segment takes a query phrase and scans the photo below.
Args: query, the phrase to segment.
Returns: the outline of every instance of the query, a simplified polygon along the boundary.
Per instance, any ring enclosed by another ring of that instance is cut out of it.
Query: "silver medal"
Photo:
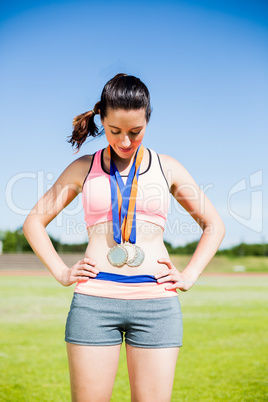
[[[128,256],[127,264],[132,263],[134,262],[136,258],[138,253],[137,254],[136,246],[133,244],[127,242],[123,244],[124,248],[127,250]]]
[[[144,260],[145,256],[145,254],[143,250],[138,246],[135,245],[135,248],[137,252],[137,255],[134,261],[130,262],[127,262],[127,265],[131,267],[136,267],[141,265]]]
[[[107,255],[107,257],[111,265],[119,267],[123,266],[127,261],[128,259],[128,253],[127,249],[125,249],[123,245],[119,244],[114,247],[110,249]]]

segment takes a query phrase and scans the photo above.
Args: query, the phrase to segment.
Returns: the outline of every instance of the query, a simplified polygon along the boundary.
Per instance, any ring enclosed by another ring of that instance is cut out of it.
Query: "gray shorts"
[[[124,339],[127,344],[138,347],[151,348],[182,347],[183,325],[181,308],[179,298],[175,296],[171,297],[148,299],[120,299],[95,296],[74,293],[66,323],[65,334],[65,341],[71,343],[82,345],[112,345],[121,344]]]

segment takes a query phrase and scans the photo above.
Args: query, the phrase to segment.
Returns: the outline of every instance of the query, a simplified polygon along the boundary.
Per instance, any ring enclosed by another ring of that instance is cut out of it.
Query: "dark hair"
[[[95,104],[94,109],[76,116],[73,120],[73,131],[68,142],[77,148],[77,153],[87,137],[95,137],[99,136],[103,133],[103,129],[100,132],[94,121],[94,115],[99,113],[102,120],[107,116],[107,108],[128,110],[144,108],[147,123],[149,122],[151,113],[150,99],[150,95],[147,87],[140,79],[130,75],[120,73],[115,76],[106,83],[101,94],[101,100]]]

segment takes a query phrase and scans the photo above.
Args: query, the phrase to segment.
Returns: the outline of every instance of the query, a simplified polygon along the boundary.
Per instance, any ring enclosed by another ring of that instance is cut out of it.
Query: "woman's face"
[[[112,148],[121,159],[129,159],[137,149],[142,141],[144,136],[147,124],[145,116],[145,108],[128,110],[119,109],[115,110],[108,107],[107,116],[101,122],[104,128],[107,140]]]

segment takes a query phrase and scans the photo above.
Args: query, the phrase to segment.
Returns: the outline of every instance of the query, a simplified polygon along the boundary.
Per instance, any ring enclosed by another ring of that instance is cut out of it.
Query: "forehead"
[[[107,115],[105,119],[106,124],[111,125],[112,125],[118,128],[132,126],[130,127],[140,126],[144,125],[146,123],[145,110],[144,108],[138,109],[125,110],[123,109],[115,109],[108,108],[107,113]]]

